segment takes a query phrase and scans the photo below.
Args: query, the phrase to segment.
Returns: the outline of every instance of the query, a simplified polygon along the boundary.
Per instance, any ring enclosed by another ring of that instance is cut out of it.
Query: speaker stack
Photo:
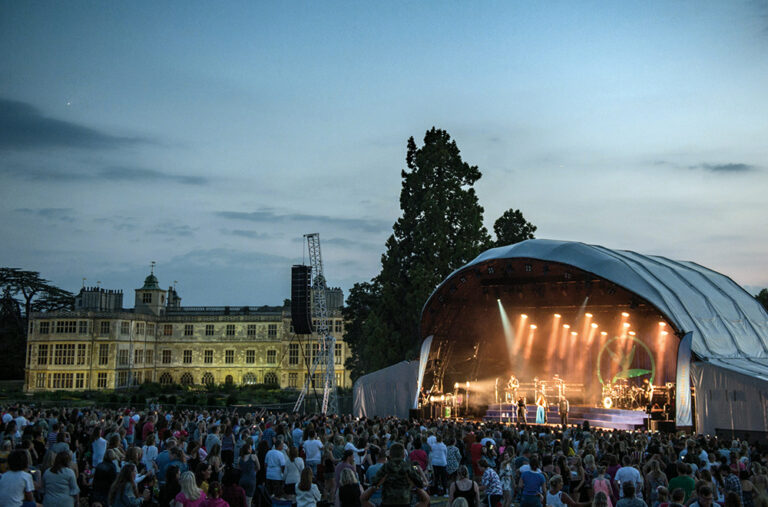
[[[301,265],[293,265],[292,270],[291,299],[291,320],[295,334],[311,334],[313,331],[311,315],[311,266]]]

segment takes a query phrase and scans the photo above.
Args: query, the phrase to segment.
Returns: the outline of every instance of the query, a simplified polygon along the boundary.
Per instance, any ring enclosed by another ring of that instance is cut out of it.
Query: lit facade
[[[299,389],[303,386],[318,348],[317,336],[292,334],[290,307],[181,307],[181,300],[173,288],[162,290],[152,273],[136,291],[134,309],[122,309],[122,292],[85,287],[76,298],[75,311],[32,313],[28,330],[25,384],[26,391],[119,389],[151,381],[166,384],[198,385],[232,383],[238,385],[264,383]],[[342,339],[344,325],[339,307],[331,311],[330,328],[336,340],[334,360],[337,386],[351,387],[349,375],[343,365],[350,351]]]

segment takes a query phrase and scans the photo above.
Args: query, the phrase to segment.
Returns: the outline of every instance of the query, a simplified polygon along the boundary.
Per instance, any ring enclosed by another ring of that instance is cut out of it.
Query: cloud
[[[133,217],[115,216],[110,218],[100,218],[94,219],[94,223],[107,225],[111,226],[114,230],[128,232],[136,230],[138,227],[136,223],[137,219]]]
[[[689,167],[692,169],[700,169],[712,172],[723,173],[738,173],[751,172],[757,170],[758,166],[742,163],[730,163],[718,164],[702,163],[700,164]]]
[[[237,236],[244,237],[252,239],[273,239],[281,237],[281,235],[261,232],[251,230],[233,229],[221,229],[220,232],[224,234],[232,235]]]
[[[111,182],[168,182],[189,185],[205,185],[208,181],[205,177],[191,176],[168,173],[157,170],[138,167],[118,166],[107,167],[91,172],[69,172],[62,170],[50,168],[11,166],[0,166],[0,173],[12,177],[30,181],[39,181],[74,182],[87,181],[91,182],[99,180]]]
[[[47,117],[36,108],[29,104],[0,97],[0,151],[7,150],[33,150],[43,148],[111,149],[149,142],[148,140],[137,137],[126,137],[116,136],[74,123]]]
[[[75,217],[73,216],[71,208],[39,208],[35,209],[27,208],[19,208],[14,210],[15,212],[31,216],[39,217],[47,220],[67,222],[71,223],[75,221]]]
[[[178,237],[191,237],[197,229],[184,224],[175,224],[168,222],[159,224],[147,232],[150,234]]]
[[[388,231],[392,225],[381,220],[358,218],[347,218],[333,217],[322,215],[313,215],[293,213],[283,214],[279,214],[268,208],[262,208],[261,210],[250,212],[222,211],[214,213],[218,216],[226,219],[246,221],[258,223],[268,223],[305,222],[328,226],[335,226],[347,229],[356,229],[361,231],[374,233]]]
[[[109,181],[148,182],[168,181],[178,183],[192,185],[202,185],[207,183],[208,179],[197,176],[190,176],[168,173],[156,170],[136,167],[118,166],[113,166],[102,169],[98,172],[97,176]]]

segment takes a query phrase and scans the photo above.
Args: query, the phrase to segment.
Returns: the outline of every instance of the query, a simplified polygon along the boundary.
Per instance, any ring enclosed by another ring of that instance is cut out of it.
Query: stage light
[[[527,319],[528,316],[526,314],[522,314],[520,315],[521,319]]]
[[[625,328],[629,328],[630,327],[630,323],[625,323],[627,322],[623,323],[623,327]]]
[[[629,317],[629,313],[626,312],[622,312],[621,316],[626,318]]]
[[[667,336],[668,334],[668,332],[666,331],[662,331],[661,334],[663,336]]]
[[[607,336],[608,333],[604,331],[603,330],[600,334],[602,335],[600,336]]]
[[[468,381],[466,381],[466,387],[469,388],[470,386],[470,382]]]
[[[666,325],[666,323],[664,322],[659,322],[659,326],[661,327],[665,327]]]
[[[459,384],[457,381],[454,385],[454,388],[457,389],[459,388]]]
[[[629,331],[629,335],[631,336],[635,336],[637,334],[633,331]]]
[[[570,325],[568,324],[563,324],[563,328],[568,329],[570,328]]]
[[[561,315],[557,313],[556,314],[555,312],[554,317],[558,319],[561,318]]]
[[[497,302],[500,303],[500,298],[497,298]]]
[[[441,395],[439,399],[440,399],[441,403],[443,401],[445,401],[445,395]]]
[[[585,315],[587,318],[591,318],[594,316],[590,313],[586,313]]]
[[[591,326],[594,330],[595,329],[598,327],[598,324],[596,323],[592,323]]]
[[[571,336],[575,336],[574,337],[578,335],[578,333],[574,331],[572,331],[571,334]]]
[[[436,399],[436,397],[434,396],[430,396],[429,399],[430,402],[434,402]]]
[[[531,324],[530,327],[530,329],[534,330],[538,328],[537,327],[535,324]]]

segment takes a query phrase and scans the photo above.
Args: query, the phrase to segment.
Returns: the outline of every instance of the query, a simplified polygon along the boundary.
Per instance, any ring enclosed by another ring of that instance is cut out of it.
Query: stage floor
[[[582,405],[571,405],[568,420],[569,425],[577,424],[581,425],[586,419],[592,427],[626,430],[639,429],[646,427],[647,414],[641,410],[611,409]],[[517,422],[515,416],[517,407],[513,404],[491,404],[488,409],[483,419],[487,421],[498,421],[508,423]],[[559,410],[556,406],[550,406],[547,413],[547,423],[552,424],[560,424]],[[527,423],[535,424],[536,419],[536,405],[528,405],[527,410]]]

